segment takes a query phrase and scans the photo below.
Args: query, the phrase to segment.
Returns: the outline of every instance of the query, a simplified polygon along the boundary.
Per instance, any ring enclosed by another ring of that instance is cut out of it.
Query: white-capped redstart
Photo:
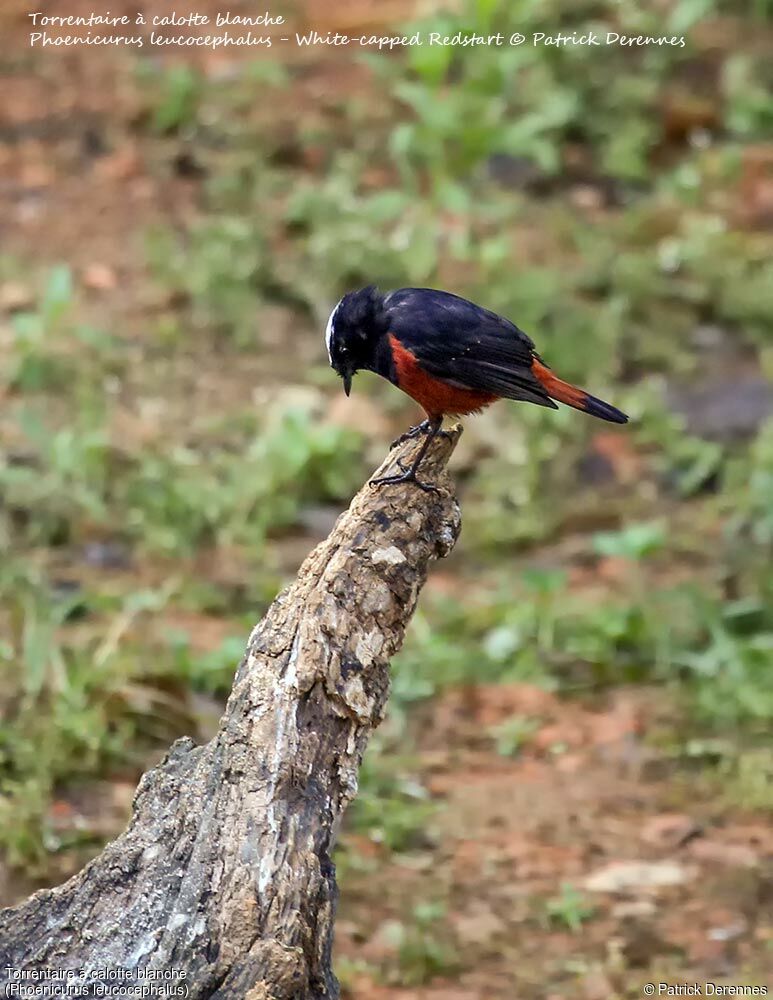
[[[345,393],[349,395],[353,374],[366,369],[384,377],[414,399],[427,413],[427,420],[408,431],[398,441],[426,433],[426,439],[411,466],[396,475],[370,481],[375,485],[412,481],[427,492],[437,489],[417,478],[417,472],[433,438],[440,432],[444,415],[464,415],[476,412],[502,398],[525,401],[556,409],[555,400],[603,420],[623,424],[629,419],[624,413],[593,395],[558,378],[538,354],[530,337],[510,321],[459,296],[444,291],[422,288],[405,288],[383,294],[373,285],[345,294],[331,312],[325,333],[330,364],[343,380]]]

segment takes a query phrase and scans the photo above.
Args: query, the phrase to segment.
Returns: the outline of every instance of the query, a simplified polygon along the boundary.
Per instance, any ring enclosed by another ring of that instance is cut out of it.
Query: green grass
[[[0,845],[14,864],[40,871],[64,845],[50,823],[51,803],[75,782],[138,766],[192,723],[186,709],[171,714],[158,690],[226,694],[244,634],[288,573],[282,546],[315,507],[340,509],[371,468],[362,437],[323,420],[338,383],[326,372],[321,334],[324,318],[341,292],[358,283],[445,285],[510,315],[538,340],[541,353],[567,376],[630,411],[633,423],[619,433],[640,467],[633,480],[581,485],[577,471],[606,428],[571,413],[502,406],[475,425],[466,459],[458,458],[466,528],[451,567],[468,585],[463,599],[425,599],[396,662],[389,725],[369,754],[351,826],[393,852],[410,851],[427,837],[434,809],[411,762],[411,706],[456,683],[527,680],[569,693],[630,682],[666,685],[690,722],[688,735],[732,735],[739,752],[722,777],[731,798],[765,807],[769,763],[741,744],[768,730],[773,716],[771,672],[773,576],[767,553],[773,533],[773,423],[748,442],[707,440],[689,433],[664,401],[665,384],[688,386],[727,368],[770,372],[773,328],[773,243],[768,229],[743,221],[746,149],[770,140],[769,66],[755,47],[710,48],[698,26],[725,10],[712,0],[679,0],[656,14],[632,3],[521,4],[479,0],[431,25],[442,33],[583,30],[686,34],[690,46],[665,50],[522,47],[410,50],[396,58],[366,57],[375,79],[371,93],[298,115],[295,158],[286,156],[285,116],[271,117],[271,100],[293,83],[293,71],[261,64],[222,82],[185,70],[139,72],[145,108],[139,139],[157,152],[183,140],[206,167],[197,215],[183,229],[161,218],[147,231],[147,262],[164,308],[142,320],[143,338],[111,321],[96,326],[70,266],[57,261],[40,274],[26,260],[0,260],[0,278],[29,283],[34,304],[3,318],[0,370],[0,537],[6,554],[0,578]],[[293,376],[312,387],[304,399],[261,408],[240,391],[207,413],[187,401],[192,372],[239,371],[253,358],[261,385],[275,387],[274,356],[293,357],[312,339],[321,365]],[[123,576],[81,571],[80,552],[96,539],[122,543],[133,561]],[[115,415],[166,399],[185,401],[184,418],[161,414],[148,437],[121,433]],[[441,965],[428,922],[405,946],[405,981],[422,981]],[[711,120],[672,136],[666,120],[697,78]],[[168,624],[180,610],[220,620],[230,638],[202,653],[193,633]],[[616,560],[627,570],[602,598],[569,572]],[[742,38],[770,29],[765,4],[730,11]],[[516,754],[528,724],[516,718],[491,735],[501,754]],[[233,581],[203,579],[193,568],[214,555],[239,565]],[[277,346],[270,326],[278,310],[290,317],[288,343]],[[720,328],[723,347],[706,351],[695,330]],[[384,410],[396,414],[397,397],[369,382]],[[576,910],[560,901],[554,918],[569,925]]]
[[[395,968],[387,979],[400,985],[413,986],[425,984],[437,976],[448,976],[458,968],[458,961],[449,931],[444,925],[445,908],[442,903],[426,901],[416,905],[408,921],[394,923],[390,929],[397,948],[397,960]]]
[[[549,898],[544,905],[544,916],[549,923],[576,933],[580,931],[585,923],[594,916],[595,909],[579,891],[567,882],[561,885],[561,891],[559,895]]]

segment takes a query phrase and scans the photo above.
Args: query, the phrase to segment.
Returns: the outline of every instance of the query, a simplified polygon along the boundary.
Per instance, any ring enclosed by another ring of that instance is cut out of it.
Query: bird
[[[539,355],[531,338],[511,321],[456,294],[436,289],[407,287],[382,294],[374,284],[345,294],[332,310],[326,325],[325,338],[331,368],[341,377],[346,395],[350,394],[353,376],[362,369],[382,376],[417,402],[426,413],[426,419],[399,437],[392,446],[425,434],[426,438],[410,467],[398,460],[401,473],[370,480],[372,486],[411,482],[426,492],[437,492],[437,487],[418,478],[417,473],[433,439],[442,431],[443,417],[475,414],[501,398],[522,401],[557,409],[555,400],[595,417],[617,424],[626,424],[629,416],[610,404],[559,378]]]

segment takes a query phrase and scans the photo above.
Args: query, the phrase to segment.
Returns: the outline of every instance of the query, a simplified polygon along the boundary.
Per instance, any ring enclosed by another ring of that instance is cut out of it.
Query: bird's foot
[[[424,420],[401,435],[391,442],[390,451],[406,441],[411,440],[428,432],[430,428],[430,420]]]
[[[391,442],[389,450],[393,450],[406,441],[414,439],[429,432],[432,426],[430,420],[426,420],[411,428]],[[453,437],[453,431],[449,430],[441,429],[437,431],[435,436],[449,438]]]
[[[373,487],[377,487],[387,485],[392,485],[409,482],[413,482],[418,488],[427,493],[439,493],[442,491],[436,486],[418,479],[414,468],[406,468],[405,464],[398,458],[395,462],[401,470],[401,474],[388,476],[372,479],[368,483]]]

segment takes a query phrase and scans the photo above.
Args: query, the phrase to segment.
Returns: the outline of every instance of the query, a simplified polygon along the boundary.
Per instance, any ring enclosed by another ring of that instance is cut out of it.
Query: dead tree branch
[[[54,983],[63,970],[74,970],[84,996],[127,995],[97,991],[100,983],[152,982],[172,973],[187,997],[264,1000],[313,1000],[339,997],[330,962],[337,883],[330,856],[341,815],[357,792],[358,770],[370,733],[383,717],[389,688],[388,661],[400,646],[431,561],[450,552],[461,528],[459,511],[445,467],[459,434],[434,441],[421,475],[441,486],[440,494],[424,494],[411,483],[379,489],[364,486],[328,537],[306,558],[293,585],[280,595],[252,632],[216,737],[204,746],[178,739],[162,762],[140,779],[128,829],[77,875],[59,888],[39,892],[17,907],[0,912],[0,984],[34,971],[36,984]],[[393,452],[378,474],[389,474],[398,455],[407,462],[419,446],[414,441]]]

